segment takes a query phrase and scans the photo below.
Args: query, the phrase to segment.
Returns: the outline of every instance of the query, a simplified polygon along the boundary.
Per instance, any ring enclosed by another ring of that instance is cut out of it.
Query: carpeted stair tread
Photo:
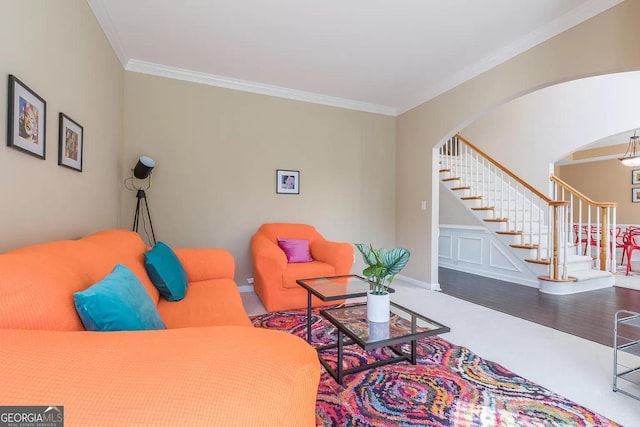
[[[569,276],[576,278],[577,281],[581,281],[592,279],[609,277],[612,276],[612,272],[598,270],[595,269],[585,270],[572,271]]]

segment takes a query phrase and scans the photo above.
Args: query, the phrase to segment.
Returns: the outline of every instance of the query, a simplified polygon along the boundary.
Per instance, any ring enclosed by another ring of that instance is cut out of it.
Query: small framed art
[[[11,147],[44,160],[46,153],[45,147],[46,123],[46,101],[34,92],[17,78],[13,75],[9,75],[8,86],[8,113],[7,136],[7,145]]]
[[[632,185],[640,185],[640,169],[635,169],[633,170],[632,171]]]
[[[276,193],[281,194],[299,194],[300,190],[300,172],[296,170],[282,170],[278,169],[276,172]]]
[[[640,201],[640,188],[633,188],[632,191],[632,202],[635,203],[639,203]]]
[[[64,166],[82,172],[83,144],[83,127],[73,120],[61,112],[59,115],[59,136],[58,159],[58,165]]]

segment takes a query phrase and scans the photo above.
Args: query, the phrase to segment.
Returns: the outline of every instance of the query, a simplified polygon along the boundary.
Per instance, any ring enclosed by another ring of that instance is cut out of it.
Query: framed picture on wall
[[[635,185],[640,185],[640,169],[636,169],[632,170],[632,184]]]
[[[281,194],[299,194],[300,190],[300,172],[296,170],[282,170],[278,169],[276,172],[276,193]]]
[[[635,203],[640,203],[640,188],[633,188],[632,191],[632,202]]]
[[[46,153],[45,147],[46,123],[46,101],[34,92],[17,78],[13,75],[9,75],[8,102],[7,145],[11,147],[44,160]]]
[[[83,127],[73,120],[61,112],[59,115],[59,136],[58,159],[58,165],[64,166],[82,172],[83,142]]]

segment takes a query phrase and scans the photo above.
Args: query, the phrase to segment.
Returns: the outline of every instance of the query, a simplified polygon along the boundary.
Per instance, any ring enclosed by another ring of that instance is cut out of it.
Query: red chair
[[[582,241],[585,245],[583,255],[586,255],[587,249],[591,247],[597,247],[599,243],[600,235],[600,228],[596,226],[589,226],[583,226],[584,232],[586,236]]]
[[[631,269],[631,256],[634,250],[640,250],[640,230],[629,230],[625,235],[625,251],[627,255],[627,262],[626,273],[627,277]]]
[[[625,255],[624,234],[621,227],[616,227],[616,232],[614,240],[610,243],[612,243],[612,252],[613,250],[613,243],[615,240],[615,250],[619,249],[623,249],[622,253],[621,262],[620,266],[621,265],[623,264]],[[613,254],[614,258],[617,254]]]
[[[631,268],[631,255],[634,250],[640,249],[640,227],[632,226],[628,227],[623,236],[623,247],[624,245],[623,260],[626,252],[627,260],[626,275],[628,276],[629,272]]]
[[[582,226],[585,230],[586,238],[581,241],[586,244],[584,250],[584,255],[586,255],[587,248],[592,246],[597,248],[601,239],[601,228],[597,226],[591,226],[587,235],[587,226]],[[613,253],[614,247],[614,241],[615,243],[615,248],[624,248],[624,242],[622,238],[622,231],[621,227],[616,227],[616,232],[614,237],[613,229],[609,229],[609,243],[610,249]]]

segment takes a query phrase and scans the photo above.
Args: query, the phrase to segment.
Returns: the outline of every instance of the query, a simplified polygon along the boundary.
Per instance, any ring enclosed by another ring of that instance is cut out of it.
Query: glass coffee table
[[[315,296],[324,302],[333,301],[337,301],[361,297],[365,297],[370,288],[370,283],[363,277],[356,275],[344,275],[340,276],[325,277],[304,279],[297,280],[296,283],[307,290],[307,341],[311,343],[312,302],[312,296]],[[389,288],[390,293],[396,292],[393,289]]]
[[[342,307],[320,310],[320,314],[337,328],[337,342],[326,346],[316,347],[320,361],[329,374],[341,385],[345,375],[401,361],[407,361],[415,365],[417,360],[416,347],[416,341],[422,338],[449,332],[450,328],[423,316],[391,301],[390,308],[391,313],[389,323],[368,322],[366,304],[360,304]],[[382,347],[389,347],[397,356],[367,364],[344,369],[343,364],[343,349],[344,345],[357,345],[367,351]],[[322,356],[322,351],[337,347],[337,365],[335,370]],[[394,346],[408,342],[412,343],[410,353],[406,353]],[[348,340],[343,339],[347,336]]]

